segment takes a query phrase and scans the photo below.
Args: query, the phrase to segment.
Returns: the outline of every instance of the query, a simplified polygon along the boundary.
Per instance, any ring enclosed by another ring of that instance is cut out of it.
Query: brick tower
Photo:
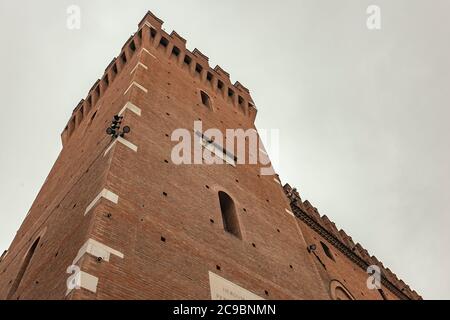
[[[172,133],[181,127],[193,132],[194,121],[201,121],[204,128],[256,130],[254,124],[257,111],[248,90],[238,82],[232,84],[228,73],[218,66],[210,68],[207,57],[195,48],[192,52],[186,49],[186,40],[175,32],[169,34],[162,30],[162,21],[149,12],[142,20],[137,31],[124,45],[119,56],[110,63],[101,79],[95,83],[85,99],[78,104],[62,134],[63,149],[10,247],[0,260],[0,299],[324,299],[339,298],[382,299],[377,291],[368,291],[366,284],[367,273],[348,255],[337,256],[331,268],[319,248],[312,250],[311,244],[320,240],[331,248],[339,244],[307,223],[302,214],[313,216],[315,211],[299,200],[299,195],[288,186],[283,188],[277,175],[260,175],[261,164],[235,164],[234,150],[228,150],[219,142],[207,142],[224,151],[227,165],[176,165],[170,156],[176,142],[172,141]],[[404,295],[393,280],[388,283],[383,275],[385,290],[390,299],[419,298],[416,294]],[[113,137],[105,132],[115,116],[120,123],[119,134],[126,125],[132,130],[123,136]],[[317,213],[316,224],[321,225],[322,218]],[[345,266],[339,274],[339,263]]]

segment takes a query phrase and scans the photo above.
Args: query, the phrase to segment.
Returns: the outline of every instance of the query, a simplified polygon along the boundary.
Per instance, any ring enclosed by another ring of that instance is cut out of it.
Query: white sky
[[[210,58],[211,66],[220,65],[236,79],[249,88],[259,110],[257,128],[280,129],[281,143],[279,173],[283,181],[297,187],[303,199],[307,199],[366,248],[425,298],[450,299],[449,215],[450,165],[449,138],[450,64],[450,2],[443,0],[426,1],[400,0],[307,0],[278,1],[236,0],[220,1],[194,0],[188,1],[94,0],[12,1],[0,0],[0,37],[2,41],[0,78],[2,127],[3,134],[0,163],[0,251],[7,249],[45,179],[61,148],[59,136],[73,110],[132,33],[148,9],[164,20],[166,32],[174,29],[187,40],[189,49],[197,47]],[[382,13],[382,30],[370,32],[366,27],[366,7],[371,4],[380,5]],[[81,30],[70,31],[66,27],[66,9],[71,4],[80,5],[82,12]]]

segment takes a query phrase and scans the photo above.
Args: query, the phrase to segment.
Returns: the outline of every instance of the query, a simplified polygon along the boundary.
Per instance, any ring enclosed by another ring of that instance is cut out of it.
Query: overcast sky
[[[232,0],[160,1],[122,0],[24,1],[0,0],[1,71],[0,76],[2,132],[0,167],[0,251],[7,249],[43,183],[61,149],[60,134],[74,109],[132,33],[148,9],[165,21],[165,31],[175,30],[186,39],[191,50],[197,47],[210,58],[211,66],[218,64],[230,73],[233,81],[239,81],[249,88],[258,108],[257,128],[280,129],[280,162],[276,169],[283,180],[298,188],[303,200],[307,199],[387,266],[425,298],[450,299],[450,258],[449,254],[450,198],[449,102],[450,98],[450,2],[444,0],[422,1],[404,0],[294,0],[290,1]],[[371,31],[366,28],[366,9],[371,3],[381,7],[381,30]],[[81,30],[66,29],[66,9],[71,3],[81,7]]]

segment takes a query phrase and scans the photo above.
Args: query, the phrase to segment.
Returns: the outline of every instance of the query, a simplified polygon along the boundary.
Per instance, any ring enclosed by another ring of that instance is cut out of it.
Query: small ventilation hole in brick
[[[168,160],[164,160],[164,161],[167,165],[169,162]]]
[[[255,249],[256,248],[256,244],[254,243],[252,243],[252,245]]]
[[[265,292],[265,296],[266,294],[268,297],[269,293],[266,289],[264,292]]]
[[[73,207],[74,208],[78,205],[76,204],[74,204]]]
[[[239,180],[238,179],[234,180],[238,183],[239,183]]]
[[[242,211],[247,212],[247,209],[245,208],[242,209],[244,210]]]
[[[290,265],[290,269],[293,269],[293,267],[294,266]]]
[[[204,186],[208,189],[209,189],[211,188],[207,185]]]
[[[162,236],[161,235],[161,240],[162,242],[166,242],[166,238]]]
[[[277,232],[280,233],[280,229],[277,229]]]
[[[170,116],[170,113],[166,113],[167,116]]]
[[[210,219],[210,222],[213,224],[216,222],[212,219]]]
[[[216,268],[219,272],[221,269],[222,268],[218,265],[216,265]]]
[[[169,134],[165,134],[166,137],[169,137]]]
[[[163,196],[167,197],[169,195],[165,192],[163,192]]]

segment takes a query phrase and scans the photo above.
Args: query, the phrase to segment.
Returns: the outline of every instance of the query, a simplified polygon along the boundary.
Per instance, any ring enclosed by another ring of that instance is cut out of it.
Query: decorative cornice
[[[410,290],[403,281],[398,280],[401,285],[409,289],[408,290],[409,295],[404,292],[404,288],[400,288],[388,279],[384,273],[386,268],[374,257],[369,257],[369,261],[358,255],[354,250],[358,249],[368,254],[367,251],[358,244],[351,248],[351,247],[343,242],[325,227],[321,222],[327,225],[326,221],[330,222],[326,216],[320,217],[318,212],[308,201],[302,202],[302,201],[296,189],[292,189],[287,183],[284,187],[285,193],[290,201],[290,205],[295,217],[296,217],[302,221],[313,230],[325,239],[355,264],[366,272],[368,267],[374,264],[378,265],[383,270],[381,276],[381,283],[395,295],[400,299],[407,300],[421,299],[421,297],[414,291],[409,292]],[[305,205],[312,208],[316,214],[315,217],[306,210],[301,207]],[[340,238],[342,231],[344,235],[346,233],[341,230],[340,232],[336,231]],[[374,260],[375,262],[371,263],[370,259]],[[396,278],[394,274],[391,275]],[[349,237],[351,243],[353,243]],[[321,221],[316,221],[318,219]]]
[[[311,218],[301,209],[295,205],[291,204],[291,208],[295,216],[296,217],[301,220],[308,225],[312,229],[320,235],[362,269],[363,269],[365,273],[367,269],[370,265],[358,256],[350,249],[344,244]],[[387,288],[394,294],[403,300],[410,300],[412,299],[405,294],[394,285],[382,274],[381,279],[382,284]]]

